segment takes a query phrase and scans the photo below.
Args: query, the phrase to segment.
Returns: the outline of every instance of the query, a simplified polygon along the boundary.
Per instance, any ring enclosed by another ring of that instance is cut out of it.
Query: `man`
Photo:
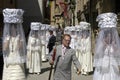
[[[56,38],[53,34],[53,31],[51,30],[49,30],[50,36],[49,41],[47,47],[49,49],[49,53],[52,51],[53,47],[54,45],[55,47]]]
[[[54,80],[71,80],[71,72],[72,60],[77,70],[77,73],[80,74],[80,64],[76,56],[75,51],[71,48],[69,47],[71,39],[71,36],[68,34],[64,34],[63,36],[62,45],[60,45],[56,46],[56,52],[55,56],[52,56],[54,49],[51,53],[51,56],[49,57],[49,61],[51,65],[55,64],[54,76]],[[55,57],[55,61],[53,61],[53,59],[51,58]]]

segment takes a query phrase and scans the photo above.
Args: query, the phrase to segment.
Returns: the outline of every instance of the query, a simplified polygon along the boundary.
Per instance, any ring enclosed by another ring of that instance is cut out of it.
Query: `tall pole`
[[[89,4],[89,23],[91,24],[91,52],[93,53],[94,51],[94,46],[92,46],[92,45],[96,45],[93,43],[95,42],[94,33],[93,25],[93,21],[92,8],[92,4],[93,0],[88,0],[90,1]]]
[[[73,15],[73,26],[75,26],[75,10],[74,8]]]
[[[42,23],[44,21],[44,17],[43,8],[43,0],[38,0],[40,10],[42,17]]]
[[[73,17],[73,21],[72,19],[73,23],[72,21],[73,24],[71,25],[75,26],[75,10],[76,4],[75,0],[70,0],[70,7],[72,11]]]

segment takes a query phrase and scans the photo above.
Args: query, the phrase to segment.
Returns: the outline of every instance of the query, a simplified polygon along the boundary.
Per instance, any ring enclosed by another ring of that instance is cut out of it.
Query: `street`
[[[27,80],[48,80],[50,70],[50,66],[48,62],[43,62],[42,67],[41,74],[37,75],[39,74],[29,74],[25,76],[27,76]],[[77,75],[75,72],[74,67],[72,67],[72,80],[92,80],[92,75],[85,76],[83,75]],[[53,78],[51,78],[51,80],[53,80]],[[53,77],[53,75],[51,76]],[[53,72],[52,71],[52,73],[53,73]]]

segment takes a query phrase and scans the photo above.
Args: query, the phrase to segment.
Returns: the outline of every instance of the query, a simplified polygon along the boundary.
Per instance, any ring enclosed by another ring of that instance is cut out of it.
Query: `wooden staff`
[[[52,60],[54,61],[55,60],[56,50],[56,46],[53,51]],[[51,64],[50,72],[49,75],[49,79],[48,80],[52,79],[51,78],[52,71],[53,67],[53,64]]]

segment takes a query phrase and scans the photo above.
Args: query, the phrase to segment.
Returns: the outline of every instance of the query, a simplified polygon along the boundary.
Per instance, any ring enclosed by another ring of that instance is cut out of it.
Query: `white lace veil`
[[[64,28],[64,34],[70,34],[70,29],[69,31],[70,27],[71,26],[68,26]]]
[[[81,30],[80,32],[81,38],[87,39],[88,37],[90,42],[91,42],[91,33],[90,24],[87,22],[80,22],[80,26]]]
[[[24,34],[22,26],[23,19],[22,15],[23,16],[24,11],[21,9],[4,9],[3,12],[4,20],[4,24],[3,39],[3,52],[4,62],[7,64],[15,64],[24,63],[26,60],[26,43]],[[15,55],[12,55],[13,54]]]
[[[40,30],[40,23],[38,22],[31,22],[31,30],[29,34],[28,43],[27,45],[29,50],[30,50],[30,46],[34,45],[30,43],[34,42],[31,40],[35,39],[33,40],[39,40],[37,43],[35,42],[34,46],[40,46],[41,45],[41,41]]]
[[[89,29],[85,29],[81,31],[81,38],[85,38],[85,39],[91,36],[90,30]]]
[[[40,26],[41,26],[40,32],[41,38],[41,44],[45,46],[45,41],[46,43],[45,39],[46,41],[46,25],[41,24]]]
[[[100,31],[98,35],[98,37],[96,41],[95,51],[94,60],[94,66],[99,66],[101,65],[97,62],[102,58],[103,58],[105,54],[105,50],[107,46],[112,46],[113,50],[110,54],[111,55],[114,57],[114,60],[115,58],[119,66],[120,64],[120,41],[116,27],[117,22],[117,18],[116,14],[112,13],[102,13],[104,14],[100,14],[97,18],[98,23],[98,27],[100,27]]]
[[[80,45],[81,37],[81,29],[80,25],[76,25],[75,28],[76,26],[76,37],[77,35],[76,47],[77,50],[80,50],[81,43]]]

